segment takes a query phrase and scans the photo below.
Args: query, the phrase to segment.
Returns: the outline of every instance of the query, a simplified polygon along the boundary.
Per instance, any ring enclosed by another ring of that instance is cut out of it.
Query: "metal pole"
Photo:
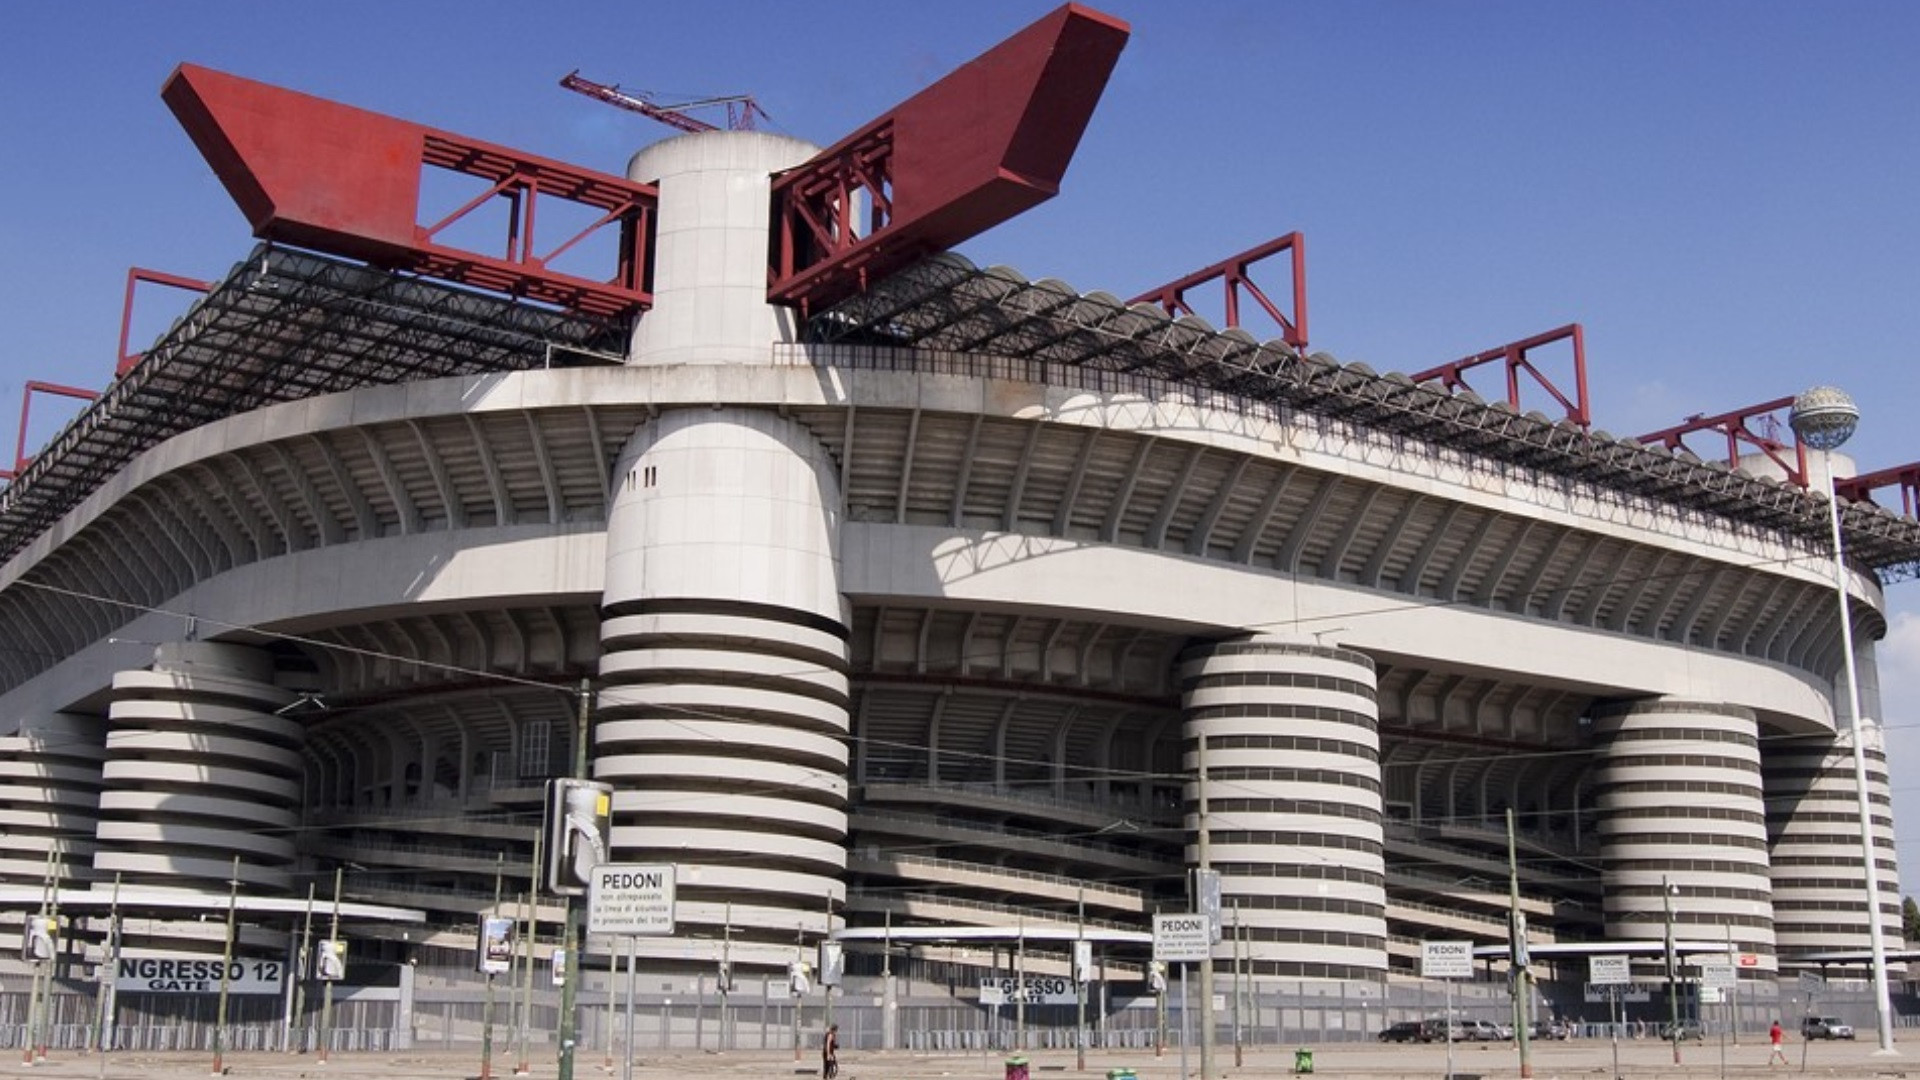
[[[296,969],[291,973],[294,987],[293,1008],[293,1022],[298,1024],[297,1041],[290,1026],[287,1052],[305,1052],[309,1034],[311,1030],[306,1013],[305,989],[310,969],[310,948],[315,884],[310,879],[306,901],[304,919],[296,957]]]
[[[53,981],[59,961],[59,952],[61,941],[59,910],[62,871],[60,861],[56,856],[49,914],[49,933],[55,944],[54,954],[46,966],[46,971],[43,977],[42,1010],[36,1054],[36,1061],[43,1063],[47,1061],[53,1006]]]
[[[1514,1026],[1518,1049],[1520,1078],[1530,1080],[1533,1074],[1530,1054],[1529,1007],[1531,1003],[1531,978],[1526,954],[1525,925],[1519,904],[1517,863],[1516,816],[1512,806],[1506,809],[1512,942],[1509,957],[1513,980]]]
[[[100,1075],[104,1078],[106,1066],[105,1058],[110,1042],[109,1038],[116,1002],[118,959],[120,928],[118,909],[118,901],[121,883],[121,873],[116,871],[111,897],[107,937],[103,951],[104,972],[100,982],[100,991],[97,1009],[97,1030],[95,1048],[100,1057]]]
[[[232,861],[229,902],[226,922],[220,986],[213,1037],[213,1060],[212,1073],[217,1076],[223,1074],[224,1031],[227,1020],[230,980],[233,954],[237,901],[239,858],[236,854]]]
[[[481,951],[480,962],[484,967],[485,993],[483,1017],[482,1055],[480,1080],[492,1080],[493,1039],[495,1003],[495,974],[491,969],[486,951],[488,947],[488,920],[498,916],[503,890],[504,866],[504,852],[497,852],[496,857],[496,868],[493,906],[481,917],[478,943]]]
[[[789,997],[793,998],[792,1026],[793,1060],[800,1061],[802,1056],[801,1027],[801,1000],[797,985],[789,985]],[[804,963],[803,927],[796,923],[796,963]]]
[[[1191,1003],[1188,991],[1188,972],[1190,965],[1182,961],[1180,968],[1181,1008],[1180,1019],[1180,1029],[1182,1040],[1180,1049],[1181,1075],[1183,1079],[1191,1076],[1188,1061],[1188,1049],[1191,1039],[1189,1019],[1191,1012]]]
[[[332,1031],[333,980],[323,980],[322,999],[322,1011],[317,1060],[323,1063],[328,1060]],[[328,941],[330,949],[339,949],[339,919],[344,867],[336,867],[330,928]]]
[[[1453,1080],[1455,1068],[1453,1029],[1454,1025],[1454,979],[1450,977],[1444,980],[1446,988],[1446,1014],[1445,1025],[1447,1052],[1447,1064],[1446,1075],[1449,1080]]]
[[[27,1019],[22,1042],[23,1051],[22,1064],[29,1066],[34,1065],[35,1035],[41,1000],[41,979],[43,964],[51,963],[51,956],[47,961],[33,960]],[[30,916],[28,920],[39,919],[42,927],[48,914],[53,887],[55,852],[51,847],[48,852],[43,875],[43,897],[37,916]],[[23,943],[30,941],[34,926],[23,924]]]
[[[1025,1010],[1027,991],[1024,975],[1025,946],[1024,941],[1024,914],[1019,921],[1015,965],[1015,1032],[1013,1049],[1017,1052],[1026,1048],[1026,1037]]]
[[[1664,910],[1665,950],[1665,963],[1670,1012],[1670,1035],[1673,1061],[1676,1065],[1681,1063],[1681,1049],[1676,955],[1673,922],[1672,889],[1667,876],[1662,875],[1661,886]]]
[[[584,978],[585,966],[579,948],[581,935],[577,917],[585,905],[574,905],[571,897],[563,896],[563,946],[569,965],[561,989],[561,1010],[559,1020],[559,1057],[557,1071],[558,1080],[573,1080],[577,1034],[577,988]],[[590,724],[591,683],[583,678],[579,686],[574,749],[573,775],[575,779],[587,779],[587,742]]]
[[[626,987],[623,1066],[622,1071],[623,1080],[632,1080],[634,1051],[633,1042],[637,956],[637,936],[629,935],[628,940],[627,977]]]
[[[526,948],[523,963],[521,998],[519,1003],[518,1044],[516,1075],[525,1075],[530,1072],[528,1042],[532,1017],[531,1004],[533,992],[535,959],[534,952],[537,936],[539,887],[538,882],[545,830],[543,810],[543,824],[536,832],[526,911],[525,936]]]
[[[733,990],[730,953],[731,935],[731,900],[724,903],[721,963],[722,977],[719,982],[720,1002],[718,1047],[723,1052],[732,1049],[729,1026],[730,1018],[730,997]]]
[[[1619,1063],[1620,1013],[1619,987],[1615,985],[1609,987],[1610,1022],[1612,1050],[1612,1073],[1616,1080],[1620,1080],[1621,1072]]]
[[[607,934],[609,973],[607,995],[606,1031],[604,1040],[605,1048],[604,1070],[611,1073],[614,1063],[614,1020],[617,1015],[618,959],[617,936]]]
[[[829,890],[825,899],[825,921],[821,942],[822,946],[821,967],[821,982],[824,999],[824,1007],[823,1030],[832,1028],[834,1023],[833,986],[826,981],[825,959],[825,945],[831,939],[832,895]]]
[[[1083,1072],[1086,1067],[1086,1048],[1087,1042],[1086,1019],[1086,983],[1082,978],[1083,972],[1079,970],[1080,955],[1085,946],[1084,886],[1078,886],[1076,892],[1076,936],[1073,956],[1070,961],[1069,966],[1075,989],[1076,1005],[1076,1027],[1075,1031],[1076,1069]]]
[[[1845,581],[1845,569],[1840,517],[1834,488],[1831,451],[1823,450],[1833,553],[1834,578],[1838,599],[1852,744],[1853,767],[1866,889],[1872,970],[1880,1055],[1894,1055],[1892,1014],[1879,889],[1876,844],[1868,785],[1866,743],[1871,722],[1863,715],[1855,648]]]
[[[1200,1060],[1201,1080],[1215,1080],[1214,1050],[1216,1038],[1213,1008],[1214,966],[1211,946],[1200,967],[1199,990],[1202,998],[1201,1007]],[[1197,728],[1196,787],[1197,802],[1196,857],[1198,870],[1203,874],[1210,873],[1210,829],[1208,817],[1208,783],[1206,758],[1207,736],[1203,727]],[[1185,1029],[1184,1011],[1188,1003],[1185,993],[1183,966],[1183,1033]],[[1216,925],[1209,930],[1210,939],[1218,929]]]
[[[1242,1004],[1241,970],[1243,938],[1239,897],[1236,897],[1233,905],[1232,970],[1232,1033],[1235,1068],[1244,1067],[1242,1024],[1241,1014]]]

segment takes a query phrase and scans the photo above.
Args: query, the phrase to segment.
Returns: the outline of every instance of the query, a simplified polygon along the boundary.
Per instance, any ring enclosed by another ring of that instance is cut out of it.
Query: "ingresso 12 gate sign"
[[[222,988],[222,961],[217,958],[185,957],[121,957],[114,983],[116,991],[124,993],[175,993],[218,994]],[[279,994],[283,988],[284,962],[277,960],[234,960],[226,964],[226,991],[231,994]]]

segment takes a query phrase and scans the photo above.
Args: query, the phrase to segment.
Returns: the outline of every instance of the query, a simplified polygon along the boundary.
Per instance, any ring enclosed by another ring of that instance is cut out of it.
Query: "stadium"
[[[1732,955],[1761,1003],[1781,976],[1902,943],[1886,757],[1866,723],[1859,785],[1848,691],[1878,716],[1872,644],[1887,634],[1883,588],[1920,567],[1920,522],[1870,499],[1890,479],[1766,430],[1787,398],[1636,439],[1593,426],[1577,325],[1415,375],[1383,374],[1308,349],[1303,240],[1287,235],[1131,300],[964,259],[954,246],[1054,195],[1128,35],[1117,19],[1065,7],[828,148],[747,129],[696,130],[647,146],[616,176],[187,65],[162,95],[262,241],[220,281],[193,284],[193,305],[0,491],[0,724],[8,725],[0,800],[0,901],[17,936],[35,912],[65,915],[50,977],[73,993],[103,956],[214,956],[228,947],[302,968],[313,936],[347,940],[347,978],[381,983],[365,1003],[476,1033],[475,922],[492,910],[530,923],[523,950],[543,963],[563,939],[566,908],[537,883],[549,780],[583,775],[611,786],[609,862],[675,867],[673,934],[587,940],[583,965],[600,971],[630,952],[664,1000],[752,986],[762,1042],[822,1003],[820,987],[793,997],[793,964],[845,947],[841,994],[919,1002],[918,1022],[872,1004],[848,1037],[897,1046],[903,1030],[984,1028],[983,979],[1072,973],[1072,944],[1092,940],[1103,1023],[1142,1028],[1153,915],[1193,910],[1193,870],[1219,875],[1220,974],[1319,1000],[1310,1028],[1369,1032],[1419,980],[1423,941],[1462,939],[1485,947],[1486,989],[1501,994],[1515,910],[1550,1002],[1577,1002],[1587,953],[1629,944],[1651,980],[1662,940]],[[1516,388],[1555,349],[1574,351],[1563,417],[1525,409]],[[449,222],[476,207],[505,215],[505,244],[482,249]],[[1848,616],[1835,599],[1828,487],[1838,487]],[[122,989],[122,1014],[184,1016],[180,997]],[[1252,265],[1288,256],[1290,306],[1252,285]],[[1221,288],[1225,327],[1193,314],[1188,295]],[[294,979],[243,1016],[293,1016]],[[429,215],[422,175],[463,194]],[[1281,331],[1264,340],[1242,323],[1259,308]],[[7,998],[24,999],[29,965],[14,963]],[[1701,457],[1686,441],[1703,433],[1731,449]]]

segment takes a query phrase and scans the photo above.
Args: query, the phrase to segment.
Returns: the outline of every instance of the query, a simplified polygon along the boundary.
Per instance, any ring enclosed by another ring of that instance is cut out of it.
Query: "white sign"
[[[1427,941],[1422,943],[1422,951],[1420,975],[1425,978],[1472,978],[1474,974],[1472,941]]]
[[[1702,985],[1699,991],[1699,1000],[1701,1004],[1724,1004],[1725,989],[1710,985]]]
[[[175,957],[121,957],[114,985],[118,992],[153,993],[192,993],[219,994],[222,981],[222,962],[219,958]],[[285,962],[277,960],[234,960],[226,965],[227,991],[232,994],[278,994],[282,992]]]
[[[980,1004],[985,1005],[997,1005],[1017,1002],[1023,999],[1028,1004],[1071,1005],[1077,1003],[1076,986],[1069,978],[1027,976],[1023,979],[1008,977],[982,979],[980,983]]]
[[[1155,914],[1153,927],[1152,959],[1164,962],[1206,962],[1211,956],[1211,920],[1203,913]]]
[[[602,864],[593,867],[589,878],[587,931],[591,934],[670,935],[675,931],[675,866],[671,864]]]
[[[1629,959],[1626,955],[1595,955],[1589,957],[1589,983],[1599,986],[1624,985],[1631,982]]]
[[[1798,977],[1798,987],[1802,990],[1810,993],[1817,992],[1824,988],[1826,982],[1821,975],[1810,972],[1801,972]]]
[[[1616,996],[1618,1000],[1624,1003],[1641,1003],[1651,1001],[1653,996],[1653,986],[1649,984],[1632,983],[1626,984],[1596,985],[1588,982],[1583,989],[1584,1000],[1589,1003],[1604,1003]]]
[[[1733,964],[1724,962],[1700,963],[1699,968],[1702,988],[1723,989],[1732,989],[1738,986],[1737,970]]]

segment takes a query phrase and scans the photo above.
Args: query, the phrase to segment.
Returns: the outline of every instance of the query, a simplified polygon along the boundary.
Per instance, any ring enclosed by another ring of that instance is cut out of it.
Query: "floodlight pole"
[[[1833,577],[1839,608],[1839,618],[1852,740],[1853,767],[1863,858],[1871,965],[1875,992],[1879,1055],[1897,1054],[1893,1044],[1893,1021],[1883,933],[1875,837],[1871,813],[1866,760],[1867,721],[1863,713],[1847,591],[1843,539],[1832,465],[1832,453],[1848,440],[1856,431],[1860,412],[1850,397],[1835,387],[1820,386],[1805,391],[1794,399],[1790,422],[1798,440],[1821,451],[1832,546]]]

